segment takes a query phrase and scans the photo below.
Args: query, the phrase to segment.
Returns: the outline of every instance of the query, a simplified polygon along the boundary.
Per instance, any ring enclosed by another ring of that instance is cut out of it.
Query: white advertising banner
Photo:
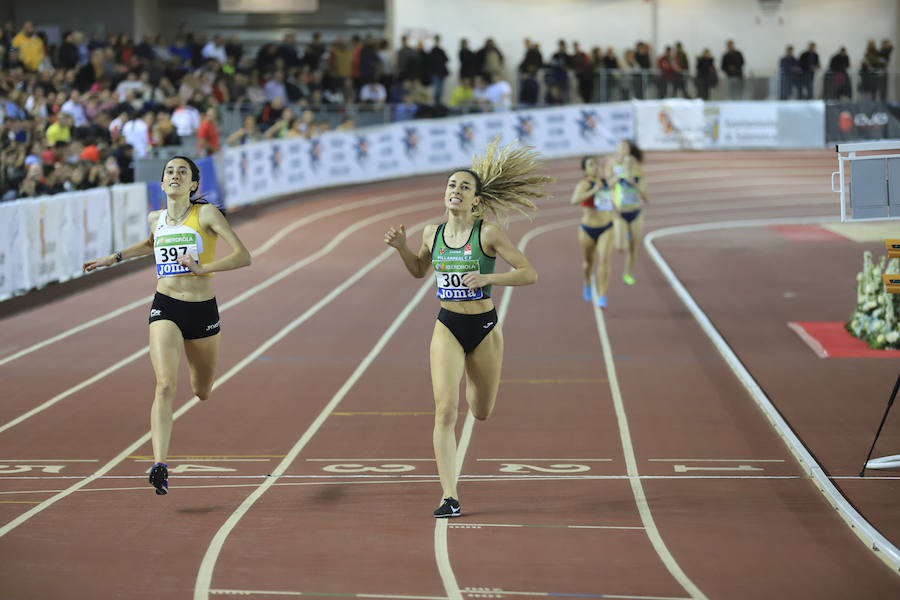
[[[62,194],[55,196],[46,196],[23,202],[19,205],[22,211],[25,239],[24,276],[26,289],[41,287],[50,282],[60,280],[67,265],[71,262],[66,255],[69,250],[69,241],[76,226],[71,221],[71,215],[67,207],[69,201],[68,194]]]
[[[22,290],[28,289],[25,274],[25,254],[26,250],[23,214],[21,208],[21,202],[6,202],[0,204],[0,301]]]
[[[292,138],[227,148],[224,153],[224,169],[223,182],[227,206],[247,205],[276,196],[331,185],[339,185],[445,171],[470,165],[474,156],[482,153],[489,142],[498,134],[503,145],[516,140],[535,147],[546,158],[612,152],[620,139],[634,137],[634,110],[631,102],[597,105],[579,105],[510,112],[475,114],[442,119],[405,121],[351,132],[330,132],[311,139]]]
[[[116,185],[110,188],[112,212],[112,231],[113,249],[123,249],[140,242],[147,238],[149,232],[148,215],[150,211],[147,196],[147,186],[142,183]]]
[[[63,281],[81,273],[84,261],[112,253],[112,219],[109,190],[105,187],[58,195],[65,198],[65,208],[69,215],[69,232],[64,236],[69,249],[65,253],[65,259],[59,262],[58,280]]]
[[[704,115],[704,104],[702,100],[669,99],[657,101],[633,101],[637,133],[636,141],[639,147],[645,150],[677,150],[705,148],[707,144],[704,128],[707,124]]]
[[[705,102],[701,100],[667,99],[656,101],[633,101],[638,145],[645,150],[770,148],[820,148],[824,146],[824,103],[820,101]]]

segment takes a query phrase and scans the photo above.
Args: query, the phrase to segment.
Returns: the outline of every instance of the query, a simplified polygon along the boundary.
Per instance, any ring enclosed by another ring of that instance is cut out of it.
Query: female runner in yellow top
[[[532,173],[537,166],[536,156],[530,149],[508,146],[500,151],[496,137],[488,147],[483,158],[474,160],[472,168],[455,171],[449,176],[443,197],[447,222],[425,226],[420,248],[415,253],[407,246],[405,226],[390,227],[383,240],[396,249],[405,266],[414,277],[421,278],[434,271],[441,308],[433,332],[430,348],[431,375],[435,406],[433,445],[444,500],[433,515],[438,518],[461,516],[456,483],[456,441],[455,428],[458,411],[460,379],[466,375],[466,401],[475,419],[484,420],[492,413],[498,391],[503,353],[503,340],[491,294],[493,285],[519,286],[533,284],[538,275],[525,256],[511,241],[503,229],[484,220],[483,216],[489,211],[495,215],[513,209],[521,211],[536,209],[531,198],[548,196],[540,187],[554,179]],[[508,272],[494,274],[494,262],[497,254],[514,269]]]
[[[156,378],[155,394],[151,412],[151,438],[155,463],[150,472],[150,482],[160,495],[168,493],[167,456],[172,427],[173,406],[182,347],[186,354],[193,393],[201,400],[209,398],[219,353],[220,331],[218,310],[212,284],[212,273],[240,268],[251,264],[251,255],[217,208],[191,196],[199,188],[200,170],[188,157],[176,156],[167,161],[162,174],[161,187],[167,198],[167,208],[149,213],[150,234],[146,240],[112,254],[85,262],[82,269],[88,272],[123,260],[155,253],[158,280],[149,318],[150,355]],[[222,238],[232,251],[226,257],[215,260],[215,247],[218,236]]]

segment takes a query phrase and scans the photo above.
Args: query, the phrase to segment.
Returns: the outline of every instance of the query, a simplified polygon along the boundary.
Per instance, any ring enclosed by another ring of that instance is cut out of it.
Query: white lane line
[[[600,339],[623,450],[627,472],[633,495],[649,540],[660,558],[670,573],[693,599],[705,600],[706,596],[702,592],[685,574],[666,546],[657,528],[639,477],[639,473],[620,388],[618,382],[610,341],[606,329],[603,314],[593,298],[592,303]]]
[[[435,554],[440,575],[449,599],[454,600],[462,600],[462,594],[453,572],[449,557],[449,551],[447,541],[448,519],[436,519],[434,539]],[[466,452],[470,441],[475,420],[470,410],[466,417],[457,448],[456,461],[457,467],[456,478],[459,479]],[[579,219],[568,219],[563,221],[541,226],[529,231],[522,237],[519,246],[523,253],[531,239],[540,234],[563,227],[571,227],[578,223]],[[498,309],[498,325],[502,327],[514,287],[506,287]]]
[[[390,256],[393,249],[388,249],[372,260],[298,317],[261,345],[214,382],[212,389],[216,389],[250,364],[276,343],[282,339],[357,282],[365,275]],[[41,504],[22,514],[0,528],[0,538],[31,518],[71,494],[106,474],[117,465],[131,456],[143,445],[150,440],[150,431],[146,433],[98,470],[72,486],[48,499]],[[173,414],[173,422],[201,401],[195,396]],[[425,223],[421,223],[409,229],[411,231],[422,227]]]
[[[619,530],[643,530],[644,526],[609,526],[587,525],[553,525],[521,524],[499,524],[471,523],[455,524],[451,523],[448,527],[453,528],[469,529],[480,528],[556,528],[571,529],[578,529]]]
[[[283,474],[341,401],[380,353],[391,338],[431,287],[432,281],[426,280],[413,298],[398,315],[354,371],[319,414],[283,459],[272,471],[272,477],[267,479],[248,496],[219,529],[210,543],[199,568],[193,596],[195,600],[205,600],[209,597],[211,581],[217,559],[229,534],[251,507],[275,482],[275,478]],[[395,251],[389,247],[376,260],[380,263]]]
[[[519,461],[542,462],[564,461],[575,462],[610,462],[614,459],[608,458],[528,458],[479,458],[475,461],[494,462],[512,462]]]
[[[379,196],[345,204],[322,210],[297,220],[285,226],[257,249],[251,251],[251,255],[256,258],[268,251],[279,241],[299,228],[326,217],[369,205],[403,199],[418,195],[411,191],[402,193]],[[88,321],[3,358],[0,358],[0,366],[12,361],[99,324],[104,323],[124,313],[148,304],[154,296],[150,295]]]
[[[721,479],[809,479],[804,475],[640,475],[635,477],[626,475],[579,475],[497,474],[460,475],[463,480],[495,481],[554,480],[654,480],[669,479],[673,480],[700,479],[712,480]],[[282,475],[276,476],[271,474],[241,475],[195,475],[190,472],[178,473],[178,480],[195,479],[303,479],[326,480],[335,479],[339,480],[350,479],[420,479],[425,478],[438,479],[438,474],[346,474],[324,475]],[[12,476],[8,477],[0,477],[0,480],[52,480],[81,479],[83,476]],[[145,479],[145,476],[129,475],[112,475],[95,478],[99,480],[128,479]],[[0,496],[4,493],[19,493],[17,492],[0,492]],[[882,477],[882,479],[894,479],[891,477]]]
[[[786,219],[762,219],[686,225],[655,230],[645,237],[644,244],[648,252],[679,297],[721,354],[728,365],[773,426],[775,430],[806,472],[814,481],[819,490],[838,512],[851,529],[874,554],[896,571],[900,568],[900,550],[879,532],[847,501],[776,408],[759,385],[671,269],[653,244],[655,239],[680,234],[723,229],[762,227],[772,225],[811,224],[837,221],[831,214],[827,216]]]
[[[512,591],[499,588],[489,587],[470,587],[463,590],[466,595],[471,598],[502,598],[508,596],[554,597],[560,597],[589,600],[594,598],[601,599],[630,600],[690,600],[685,598],[664,596],[651,596],[593,593],[536,592],[530,591]]]
[[[399,595],[389,594],[356,593],[314,592],[306,592],[282,590],[248,590],[226,589],[210,589],[209,594],[215,595],[254,596],[258,595],[269,596],[282,596],[297,597],[301,596],[320,597],[351,598],[365,598],[391,600],[449,600],[442,596]]]
[[[88,321],[54,336],[41,341],[8,356],[0,359],[0,366],[29,354],[54,343],[60,341],[84,330],[106,322],[116,317],[129,311],[148,304],[152,300],[153,296],[145,297]]]
[[[361,229],[384,219],[407,213],[425,210],[420,206],[410,206],[384,212],[374,216],[358,221],[334,237],[328,244],[312,254],[271,276],[262,282],[252,287],[219,307],[219,312],[225,311],[255,295],[286,277],[316,261],[328,256],[331,251],[352,234]],[[150,351],[148,345],[80,383],[64,391],[34,408],[0,426],[0,433],[4,432],[111,374],[129,364]]]
[[[766,463],[782,463],[786,461],[782,459],[712,459],[670,458],[663,459],[646,459],[651,462],[743,462]]]
[[[10,463],[14,462],[21,463],[33,462],[42,463],[74,463],[95,462],[99,462],[99,459],[0,459],[0,463]]]

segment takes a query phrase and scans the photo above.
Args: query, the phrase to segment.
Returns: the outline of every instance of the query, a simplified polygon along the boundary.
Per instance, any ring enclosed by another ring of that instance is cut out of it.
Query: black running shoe
[[[443,498],[443,501],[439,508],[433,512],[435,518],[440,518],[457,517],[461,516],[460,504],[459,504],[458,500],[452,497]]]
[[[167,494],[168,484],[167,480],[168,476],[167,465],[164,463],[158,462],[151,468],[149,476],[149,481],[154,487],[157,495],[163,495]]]

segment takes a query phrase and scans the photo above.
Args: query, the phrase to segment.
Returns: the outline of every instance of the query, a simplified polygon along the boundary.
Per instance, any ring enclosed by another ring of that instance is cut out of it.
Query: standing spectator
[[[684,98],[689,98],[685,85],[689,72],[689,59],[683,47],[682,42],[677,41],[675,45],[674,54],[674,63],[675,71],[673,79],[673,96],[678,96],[679,90]]]
[[[593,101],[593,70],[590,58],[580,47],[579,42],[573,42],[573,53],[571,57],[571,66],[578,84],[578,89],[582,102],[588,103]]]
[[[476,53],[469,49],[467,38],[461,38],[460,43],[460,48],[458,54],[459,62],[460,66],[459,79],[473,79],[480,74],[481,68]]]
[[[206,111],[204,117],[197,131],[197,152],[198,156],[211,156],[220,149],[220,135],[217,120],[217,110],[213,107],[209,107]]]
[[[794,88],[797,88],[797,97],[801,98],[800,83],[800,79],[802,70],[798,61],[793,54],[793,45],[788,45],[785,49],[785,55],[779,60],[779,98],[782,100],[790,99]]]
[[[359,71],[362,84],[377,81],[380,76],[380,61],[376,47],[375,40],[368,34],[363,42],[360,52],[359,63]]]
[[[22,30],[12,39],[11,46],[18,49],[20,58],[25,67],[29,71],[36,72],[41,64],[45,56],[45,46],[43,40],[38,36],[32,21],[26,21],[23,26]]]
[[[634,59],[639,70],[634,79],[633,90],[634,88],[636,98],[641,99],[645,97],[646,92],[649,88],[651,63],[650,50],[649,45],[641,41],[638,41],[634,51]]]
[[[416,78],[420,77],[420,58],[418,52],[408,45],[408,36],[401,36],[401,46],[397,53],[397,77],[399,83]]]
[[[565,40],[561,39],[558,42],[557,52],[552,55],[549,64],[551,70],[550,75],[550,87],[556,86],[563,95],[563,102],[565,102],[568,96],[567,92],[569,86],[568,71],[571,66],[571,58],[568,53]]]
[[[800,99],[809,99],[813,98],[813,90],[815,74],[820,68],[820,64],[819,57],[816,51],[816,44],[810,41],[806,50],[799,56],[799,65],[801,70],[800,77]]]
[[[502,74],[504,67],[504,58],[502,54],[492,38],[487,38],[483,47],[476,54],[480,63],[482,72],[486,79],[491,80],[494,74]]]
[[[434,104],[438,105],[442,103],[444,80],[449,74],[447,67],[448,58],[445,52],[440,46],[440,35],[434,35],[434,44],[428,53],[426,60],[427,70],[430,77],[434,93]]]
[[[614,90],[618,90],[618,95],[621,99],[625,99],[626,95],[622,88],[622,83],[620,77],[620,65],[613,46],[608,46],[600,67],[603,71],[603,85],[601,86],[602,94],[601,101],[610,101]]]
[[[296,46],[296,36],[292,31],[284,34],[282,42],[278,47],[277,52],[278,56],[282,59],[284,68],[288,70],[299,65],[300,61]],[[226,45],[226,55],[227,53],[227,43]],[[235,64],[239,64],[237,61]]]
[[[538,43],[526,38],[524,42],[526,50],[523,59],[518,68],[521,73],[530,72],[535,75],[543,66],[543,60]]]
[[[659,72],[657,76],[657,82],[658,98],[667,98],[669,89],[674,77],[675,71],[673,52],[671,46],[666,46],[664,53],[659,56],[657,60],[657,68]]]
[[[743,73],[744,59],[742,53],[735,48],[733,40],[727,40],[726,45],[726,52],[722,55],[721,68],[726,77],[726,91],[728,99],[739,99],[743,97]]]
[[[837,53],[832,56],[829,62],[829,67],[825,77],[823,96],[827,99],[834,99],[839,100],[843,97],[852,98],[852,89],[849,75],[850,61],[845,47],[841,47]]]
[[[380,72],[379,78],[385,90],[389,90],[394,83],[395,65],[393,54],[390,49],[390,44],[386,39],[382,39],[378,44],[377,56],[378,60],[378,68]]]
[[[877,80],[877,98],[885,101],[887,92],[887,83],[888,77],[887,72],[891,54],[893,49],[891,42],[887,39],[882,39],[880,47],[878,51],[879,60],[876,74]]]
[[[697,57],[696,64],[696,76],[695,80],[698,96],[704,100],[709,100],[709,90],[718,85],[718,78],[715,65],[715,61],[709,48],[704,48],[703,52]]]
[[[519,104],[525,106],[535,106],[539,101],[540,87],[536,75],[536,69],[533,65],[528,67],[526,71],[520,73],[519,92]]]

